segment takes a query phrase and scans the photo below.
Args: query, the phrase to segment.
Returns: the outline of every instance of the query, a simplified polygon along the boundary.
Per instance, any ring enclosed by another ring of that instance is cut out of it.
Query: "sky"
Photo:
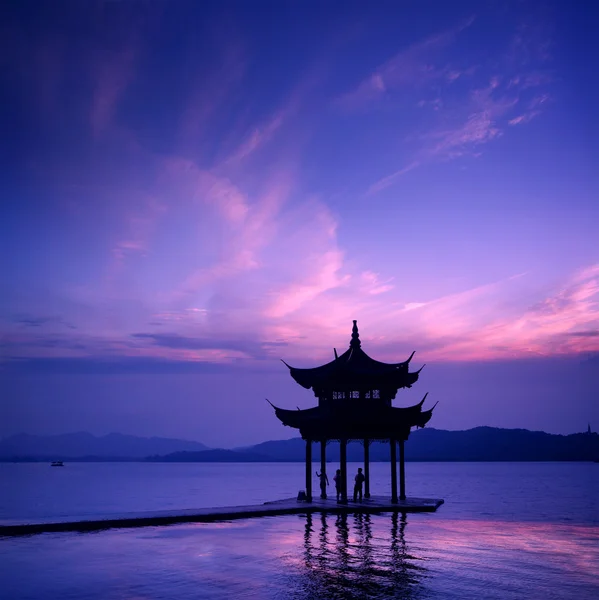
[[[461,430],[476,426],[520,427],[565,434],[599,427],[599,83],[595,70],[597,9],[592,2],[481,1],[345,2],[196,2],[140,1],[66,2],[8,2],[1,8],[0,122],[3,133],[0,181],[0,437],[17,433],[54,434],[78,431],[183,437],[223,448],[294,436],[297,431],[282,427],[264,398],[286,408],[314,406],[314,396],[294,383],[280,359],[299,367],[317,366],[348,347],[353,319],[358,319],[363,350],[380,361],[399,362],[415,350],[413,368],[427,364],[414,388],[398,392],[395,406],[415,404],[426,391],[437,405],[430,427]]]

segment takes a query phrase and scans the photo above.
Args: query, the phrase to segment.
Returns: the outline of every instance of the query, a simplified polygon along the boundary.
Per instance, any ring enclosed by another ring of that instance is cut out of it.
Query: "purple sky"
[[[0,435],[80,430],[188,437],[212,445],[232,446],[295,435],[276,420],[264,397],[283,407],[311,407],[316,399],[292,381],[279,357],[296,366],[312,366],[329,360],[349,343],[352,319],[358,319],[364,349],[377,360],[401,361],[416,349],[413,367],[428,363],[416,387],[399,393],[395,405],[413,404],[427,391],[438,406],[430,426],[453,429],[490,425],[568,433],[599,425],[599,118],[594,5],[541,2],[399,2],[393,3],[179,2],[10,2],[2,8],[1,123],[3,134],[0,230],[2,272],[0,302]]]

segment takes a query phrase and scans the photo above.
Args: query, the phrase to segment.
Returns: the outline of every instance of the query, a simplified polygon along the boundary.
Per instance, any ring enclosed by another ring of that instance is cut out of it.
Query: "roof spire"
[[[361,347],[361,343],[359,337],[358,329],[357,324],[357,320],[353,320],[352,335],[351,334],[350,348],[355,349],[359,348]]]

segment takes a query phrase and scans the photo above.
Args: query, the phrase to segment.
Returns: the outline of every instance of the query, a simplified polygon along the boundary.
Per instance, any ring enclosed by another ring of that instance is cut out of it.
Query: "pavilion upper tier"
[[[434,406],[428,410],[422,410],[427,395],[416,405],[403,408],[391,406],[399,388],[411,387],[417,380],[420,371],[409,372],[409,363],[414,354],[404,362],[392,364],[384,363],[372,359],[362,350],[356,321],[354,319],[350,346],[347,351],[332,362],[312,369],[297,369],[287,365],[294,380],[307,389],[312,389],[319,400],[317,407],[301,410],[287,410],[273,405],[276,415],[284,425],[300,430],[302,437],[307,440],[346,439],[374,439],[407,440],[412,427],[424,427],[431,418]]]
[[[414,372],[409,372],[409,365],[414,353],[405,361],[398,363],[385,363],[373,359],[365,353],[361,346],[356,319],[354,319],[350,344],[348,350],[339,356],[335,353],[335,359],[329,363],[313,368],[296,368],[286,364],[294,380],[304,388],[313,390],[314,394],[321,401],[344,399],[378,399],[390,401],[395,398],[398,389],[411,387],[417,380],[422,368]]]

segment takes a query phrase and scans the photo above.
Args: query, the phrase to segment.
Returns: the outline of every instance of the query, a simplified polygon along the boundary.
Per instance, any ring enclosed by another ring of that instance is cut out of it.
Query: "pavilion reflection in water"
[[[395,512],[388,516],[362,514],[316,515],[306,514],[304,540],[303,567],[299,582],[295,582],[292,597],[305,598],[389,598],[393,597],[410,598],[418,596],[427,570],[422,564],[423,560],[409,552],[405,539],[406,515]]]

